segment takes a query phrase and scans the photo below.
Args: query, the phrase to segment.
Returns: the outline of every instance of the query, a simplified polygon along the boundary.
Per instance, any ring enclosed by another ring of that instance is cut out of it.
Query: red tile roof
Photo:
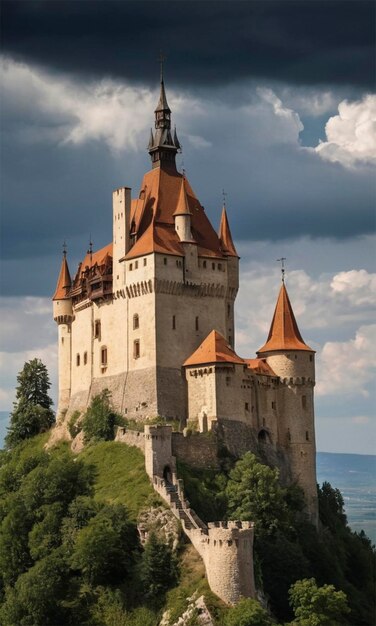
[[[221,242],[222,250],[226,256],[233,256],[238,257],[238,255],[232,239],[231,233],[227,216],[226,208],[223,207],[220,225],[219,232],[219,238]]]
[[[259,374],[276,377],[277,376],[265,359],[259,358],[254,359],[245,359],[249,369],[253,370],[257,374]]]
[[[67,298],[67,293],[71,286],[71,279],[65,253],[62,260],[61,267],[57,283],[55,292],[53,296],[53,300],[58,300]]]
[[[221,334],[214,330],[213,329],[194,353],[184,362],[183,366],[189,366],[224,362],[244,364],[245,363],[243,359],[239,357]]]
[[[302,350],[314,352],[303,340],[298,328],[286,288],[284,283],[282,283],[268,337],[266,343],[258,350],[257,354],[260,354],[271,351],[288,350]]]

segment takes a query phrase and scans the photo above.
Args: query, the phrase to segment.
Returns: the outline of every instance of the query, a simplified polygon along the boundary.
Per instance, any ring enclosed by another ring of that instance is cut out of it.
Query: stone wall
[[[130,430],[125,427],[118,427],[117,432],[115,437],[115,441],[121,442],[126,444],[130,446],[134,446],[140,449],[144,454],[145,450],[145,437],[144,432],[138,431]]]
[[[175,457],[190,466],[200,469],[219,469],[218,448],[218,442],[216,433],[212,432],[209,434],[193,433],[185,436],[181,433],[177,432],[172,432],[172,452]]]

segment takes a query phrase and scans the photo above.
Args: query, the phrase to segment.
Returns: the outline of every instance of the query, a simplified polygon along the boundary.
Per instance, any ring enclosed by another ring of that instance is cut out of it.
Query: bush
[[[77,425],[77,422],[80,417],[81,413],[78,411],[74,411],[68,423],[68,430],[72,438],[75,438],[78,433],[80,432],[81,428],[81,427]]]
[[[108,389],[105,389],[98,395],[93,398],[89,407],[82,421],[82,428],[84,432],[84,442],[103,440],[107,441],[114,439],[114,428],[117,416],[111,407],[111,395]]]
[[[229,609],[224,621],[224,626],[272,626],[273,623],[265,609],[263,609],[259,602],[253,599],[241,599],[235,607]]]

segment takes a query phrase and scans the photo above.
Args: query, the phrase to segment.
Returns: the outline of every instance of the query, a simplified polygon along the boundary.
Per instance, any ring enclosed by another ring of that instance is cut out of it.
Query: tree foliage
[[[84,442],[103,440],[112,440],[114,437],[114,428],[116,421],[116,413],[112,410],[111,403],[111,395],[108,389],[106,389],[93,398],[89,407],[82,421],[82,428],[84,432]]]
[[[334,585],[326,585],[318,587],[314,578],[297,581],[291,588],[289,592],[290,602],[296,618],[292,625],[307,626],[344,626],[346,622],[345,615],[349,613],[346,595],[343,591],[336,591]]]
[[[261,606],[259,602],[253,599],[243,599],[238,602],[238,604],[227,612],[224,623],[224,626],[272,626],[273,623],[267,611]]]
[[[16,401],[12,412],[10,416],[10,424],[5,441],[7,448],[12,448],[20,442],[37,434],[46,431],[53,425],[55,418],[52,408],[52,401],[48,394],[51,385],[49,379],[47,369],[40,359],[36,359],[26,362],[22,370],[17,377],[18,385],[16,389]]]
[[[141,578],[150,598],[157,598],[166,592],[166,590],[176,582],[178,578],[178,571],[177,560],[170,545],[166,544],[158,539],[154,533],[151,533],[144,551],[142,563],[142,571]]]

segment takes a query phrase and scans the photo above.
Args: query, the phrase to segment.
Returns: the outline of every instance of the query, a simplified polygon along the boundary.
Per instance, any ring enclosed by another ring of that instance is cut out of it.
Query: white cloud
[[[281,88],[280,93],[281,98],[287,106],[290,106],[301,114],[313,117],[317,117],[329,112],[336,110],[339,99],[338,95],[328,90],[319,90],[315,87],[301,87],[297,86],[293,87],[289,86]]]
[[[370,305],[376,305],[376,273],[372,274],[363,269],[359,270],[343,271],[334,276],[330,286],[335,295],[341,296],[351,302],[351,304],[357,307],[369,304]]]
[[[369,395],[368,385],[375,379],[376,371],[376,353],[374,348],[376,340],[376,324],[360,327],[353,338],[347,341],[339,342],[327,342],[323,347],[318,360],[318,383],[316,389],[317,395],[329,395],[340,394],[344,396],[353,396],[359,394],[365,397]]]
[[[367,95],[361,101],[350,102],[343,100],[338,107],[338,115],[329,118],[325,128],[327,141],[321,142],[315,149],[321,158],[334,162],[338,162],[347,167],[352,167],[357,164],[366,163],[376,163],[376,95]]]

